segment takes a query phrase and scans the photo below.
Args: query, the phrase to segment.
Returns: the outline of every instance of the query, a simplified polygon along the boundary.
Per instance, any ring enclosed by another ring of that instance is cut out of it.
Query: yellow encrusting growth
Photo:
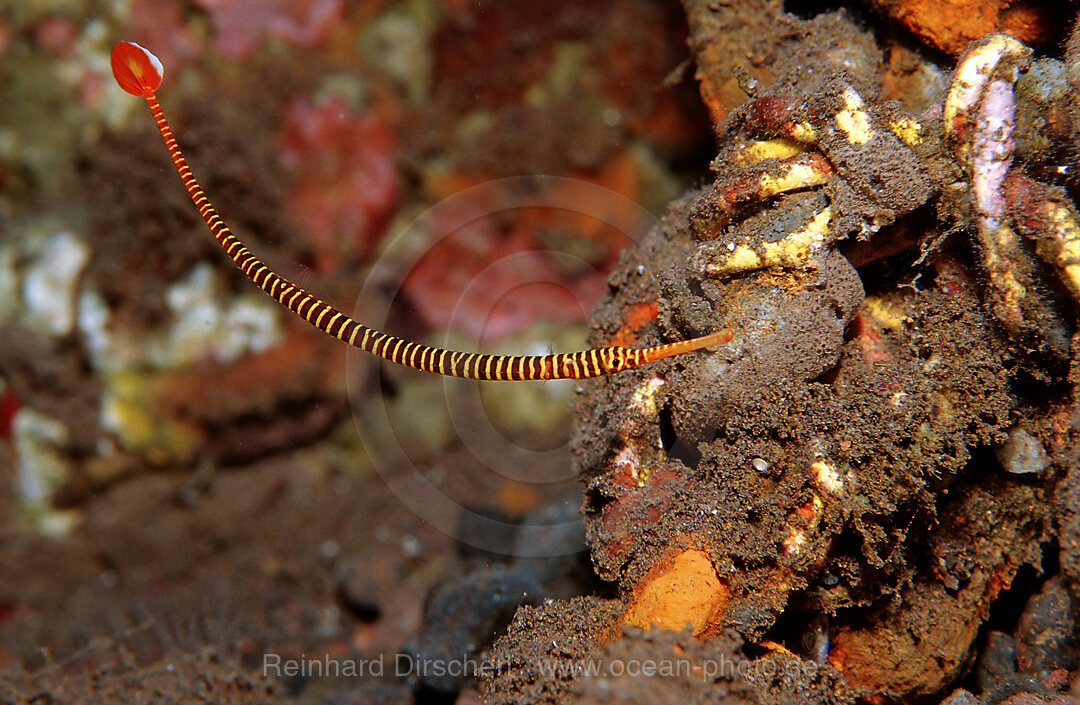
[[[814,216],[804,228],[774,242],[742,243],[730,245],[730,252],[722,261],[709,263],[704,267],[707,274],[715,276],[725,276],[777,266],[791,268],[813,268],[816,264],[818,255],[823,251],[832,217],[831,207],[826,206]]]
[[[188,165],[154,94],[164,72],[159,61],[147,50],[130,42],[122,42],[113,47],[112,66],[117,82],[125,90],[146,100],[178,174],[203,220],[224,251],[253,283],[283,306],[323,332],[389,361],[419,370],[449,376],[481,380],[504,381],[589,378],[618,372],[664,358],[726,342],[732,338],[732,332],[726,329],[698,338],[641,349],[614,346],[569,353],[539,356],[506,356],[450,351],[416,343],[366,327],[272,271],[237,239],[215,211]]]
[[[758,186],[758,195],[762,198],[767,198],[783,193],[824,184],[828,180],[832,173],[830,168],[818,158],[807,156],[800,159],[795,158],[785,163],[783,168],[776,173],[766,173],[760,178]]]
[[[1002,254],[1014,252],[1020,247],[1018,236],[1012,228],[1003,225],[993,232],[985,232],[979,228],[977,235],[983,251],[982,256],[984,266],[990,283],[998,294],[998,301],[995,305],[994,309],[1001,321],[1008,327],[1018,331],[1023,322],[1023,312],[1022,303],[1029,295],[1028,289],[1016,270]]]
[[[787,137],[777,137],[763,140],[750,140],[737,146],[724,155],[724,163],[742,166],[750,166],[771,159],[787,159],[807,152],[809,148],[806,144]]]
[[[787,133],[789,137],[803,143],[815,144],[819,142],[819,135],[811,123],[805,121],[792,123]]]
[[[854,89],[848,87],[844,93],[845,108],[836,114],[835,120],[839,128],[846,134],[848,141],[854,144],[865,144],[873,138],[874,134],[869,115],[865,109],[865,105],[861,97]]]
[[[923,127],[918,121],[910,117],[904,116],[889,121],[889,129],[902,143],[909,147],[914,147],[922,143],[922,133]]]
[[[1050,236],[1048,240],[1053,251],[1052,258],[1055,264],[1063,270],[1065,283],[1076,297],[1080,299],[1080,227],[1071,209],[1053,201],[1047,201],[1044,205],[1046,220],[1049,225]]]

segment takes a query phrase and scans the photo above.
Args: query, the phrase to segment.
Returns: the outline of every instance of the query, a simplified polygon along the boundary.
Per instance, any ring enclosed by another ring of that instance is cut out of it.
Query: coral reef
[[[1074,414],[1061,386],[1076,324],[1070,246],[1075,219],[1068,195],[1026,174],[1046,152],[1014,164],[1017,101],[1028,99],[1014,87],[1030,65],[1031,49],[1005,34],[982,37],[959,57],[948,91],[916,115],[877,101],[877,65],[855,58],[864,31],[839,14],[783,21],[788,42],[808,40],[809,48],[752,62],[769,80],[743,77],[750,101],[724,110],[715,183],[676,202],[662,223],[610,277],[611,295],[598,307],[595,339],[605,340],[626,325],[622,317],[660,290],[656,318],[637,331],[643,341],[708,329],[721,321],[736,333],[728,345],[653,369],[587,383],[575,405],[577,466],[586,483],[585,517],[592,559],[599,574],[618,583],[625,606],[619,624],[681,628],[701,637],[733,629],[754,644],[780,638],[799,660],[823,659],[838,673],[836,696],[907,698],[943,692],[967,669],[992,605],[1024,575],[1048,576],[1045,555],[1055,548],[1049,482],[1028,483],[1018,476],[1043,473],[1077,451],[1067,435],[1052,430]],[[704,98],[713,108],[721,89],[708,74],[711,63],[743,39],[712,33],[738,11],[722,4],[688,2]],[[815,651],[783,630],[792,613],[825,619],[824,646]],[[983,274],[968,272],[962,245],[943,246],[936,232],[973,231]],[[878,278],[903,262],[918,275],[890,292]],[[887,243],[877,254],[854,242],[859,271],[842,255],[846,238]],[[921,251],[905,231],[923,231]],[[1066,668],[1073,656],[1047,657]]]

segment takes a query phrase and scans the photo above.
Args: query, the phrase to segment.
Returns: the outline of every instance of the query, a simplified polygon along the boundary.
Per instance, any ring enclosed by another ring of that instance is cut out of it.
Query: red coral
[[[589,269],[585,274],[561,271],[555,259],[536,249],[533,234],[519,225],[508,233],[502,232],[493,218],[484,216],[485,211],[468,212],[470,207],[445,208],[436,218],[434,234],[448,233],[421,258],[404,280],[403,289],[424,321],[437,330],[452,328],[479,340],[494,340],[513,334],[538,319],[574,322],[583,320],[585,312],[600,296],[604,287],[603,277]]]
[[[296,179],[286,202],[291,215],[312,243],[316,252],[316,266],[321,271],[334,271],[342,257],[366,254],[377,243],[398,203],[399,191],[393,157],[393,134],[375,113],[350,114],[344,102],[336,98],[321,106],[314,106],[302,99],[294,98],[288,106],[284,126],[277,140],[285,163],[293,172]]]
[[[209,14],[214,35],[213,44],[215,50],[227,58],[239,60],[249,56],[266,33],[295,45],[306,47],[316,46],[326,40],[334,28],[343,20],[343,0],[196,0],[197,4]]]

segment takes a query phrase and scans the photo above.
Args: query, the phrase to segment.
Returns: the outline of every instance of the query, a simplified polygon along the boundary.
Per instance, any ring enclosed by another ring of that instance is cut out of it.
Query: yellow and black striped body
[[[665,357],[727,341],[732,333],[726,330],[699,338],[642,349],[607,347],[571,353],[537,356],[508,356],[450,351],[412,342],[366,327],[272,271],[237,239],[217,214],[186,162],[155,95],[151,92],[145,97],[176,169],[199,213],[222,248],[248,278],[257,286],[288,309],[325,333],[389,361],[427,372],[478,380],[504,381],[590,378],[614,373]]]

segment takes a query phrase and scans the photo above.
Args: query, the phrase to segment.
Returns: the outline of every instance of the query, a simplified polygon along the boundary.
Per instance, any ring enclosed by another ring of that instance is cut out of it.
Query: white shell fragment
[[[1022,428],[1014,427],[1009,433],[1008,440],[1002,445],[996,448],[996,454],[1004,469],[1011,474],[1030,474],[1044,472],[1051,464],[1051,460],[1039,440]]]

